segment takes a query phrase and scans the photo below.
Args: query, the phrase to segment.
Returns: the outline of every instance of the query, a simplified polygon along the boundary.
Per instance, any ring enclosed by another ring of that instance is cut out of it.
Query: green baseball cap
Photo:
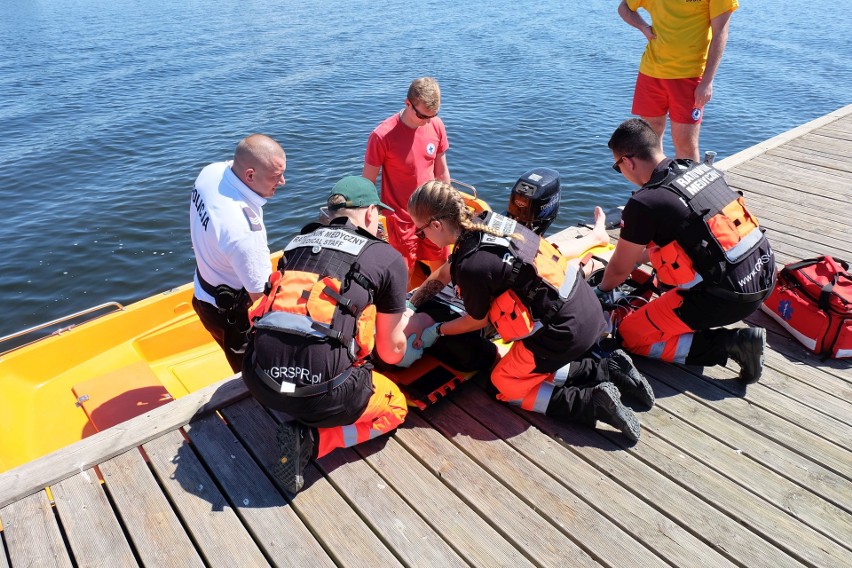
[[[343,196],[345,202],[333,205],[329,205],[329,210],[335,210],[343,208],[360,208],[374,205],[394,213],[394,209],[381,202],[374,184],[368,179],[361,176],[348,176],[343,178],[334,185],[330,194],[330,198],[337,195]]]

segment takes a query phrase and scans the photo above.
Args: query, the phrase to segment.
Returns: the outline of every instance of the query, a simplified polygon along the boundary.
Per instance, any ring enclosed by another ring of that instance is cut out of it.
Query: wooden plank
[[[12,503],[0,509],[0,516],[11,566],[41,566],[72,567],[72,561],[64,544],[58,524],[45,491],[40,491]]]
[[[803,364],[824,374],[831,375],[832,379],[838,379],[852,386],[852,360],[846,359],[824,359],[808,350],[796,340],[774,320],[761,310],[757,310],[744,320],[750,324],[763,327],[772,332],[768,337],[769,346],[781,356],[788,360]],[[832,390],[840,385],[834,380],[825,383],[825,378],[821,378],[816,386],[823,385]]]
[[[762,529],[779,547],[786,548],[796,557],[807,557],[811,552],[801,551],[801,547],[814,547],[823,552],[849,546],[846,537],[852,533],[852,515],[747,456],[723,441],[713,438],[700,430],[703,421],[699,418],[693,420],[694,426],[686,423],[675,414],[657,411],[643,414],[642,423],[645,433],[650,432],[677,448],[677,452],[699,462],[712,470],[699,476],[722,484],[715,471],[771,503],[777,510],[768,510],[761,502],[754,506],[751,495],[733,498],[739,507],[748,507],[747,516],[758,515],[758,523],[767,525]],[[671,455],[671,448],[656,448],[656,450]],[[789,543],[784,543],[792,533],[798,536]],[[813,530],[796,527],[803,522]],[[825,536],[835,541],[826,545]],[[729,487],[721,491],[732,491]]]
[[[654,553],[674,566],[707,567],[732,566],[732,562],[718,551],[726,549],[728,545],[712,547],[703,542],[700,533],[674,521],[670,516],[661,512],[653,502],[647,502],[637,497],[631,487],[625,487],[596,468],[594,462],[582,459],[551,437],[530,426],[528,422],[504,406],[488,398],[480,389],[468,387],[454,393],[453,400],[479,421],[548,474],[559,481],[608,520],[646,546]],[[640,463],[629,477],[631,486],[647,475]],[[703,518],[706,523],[696,523],[695,526],[715,526],[716,519]],[[576,429],[588,429],[577,425]],[[610,445],[611,450],[617,449]]]
[[[812,141],[792,140],[791,142],[773,150],[773,152],[780,150],[797,153],[834,163],[843,162],[846,158],[838,155],[836,149],[830,144],[819,144]],[[838,164],[840,169],[845,169],[845,167]]]
[[[557,565],[569,557],[573,566],[598,566],[597,562],[576,542],[566,538],[566,534],[539,513],[513,491],[511,485],[502,485],[499,479],[494,477],[452,444],[414,412],[406,420],[408,427],[400,430],[396,438],[409,452],[417,456],[433,475],[437,476],[457,494],[475,511],[527,557],[538,565]],[[517,462],[523,459],[520,455],[509,456],[510,462]],[[510,449],[509,454],[517,454]]]
[[[657,397],[657,406],[718,440],[725,442],[735,453],[743,455],[774,471],[795,483],[801,488],[815,494],[842,509],[852,513],[852,496],[849,491],[848,480],[821,466],[758,432],[749,429],[721,414],[708,409],[706,404],[699,399],[680,395],[683,391],[677,386],[672,386],[668,383],[677,384],[682,370],[658,361],[643,360],[639,362],[640,369],[650,378]],[[641,420],[645,422],[646,413]]]
[[[332,566],[328,556],[304,522],[296,514],[293,508],[276,488],[243,446],[218,416],[212,415],[192,422],[186,429],[188,434],[196,449],[260,547],[273,564],[285,566]]]
[[[767,153],[766,155],[792,161],[792,162],[810,166],[820,171],[828,172],[833,171],[839,175],[844,174],[852,174],[852,163],[846,160],[839,160],[831,156],[804,148],[797,148],[790,146],[782,146]]]
[[[406,566],[429,568],[437,566],[462,568],[468,565],[413,508],[409,506],[395,489],[384,482],[374,470],[353,449],[339,448],[318,461],[318,465],[333,485],[358,513],[387,544]]]
[[[761,378],[760,384],[801,404],[808,407],[811,411],[819,413],[848,425],[852,425],[852,388],[847,385],[839,385],[840,392],[836,393],[816,388],[809,380],[823,381],[831,380],[829,376],[813,368],[807,367],[787,365],[779,365],[780,358],[767,349],[765,365],[767,370]]]
[[[2,525],[0,525],[0,568],[9,568],[9,564],[8,562],[6,548],[4,544],[3,539]]]
[[[852,479],[852,461],[847,451],[833,443],[813,433],[758,405],[760,390],[746,400],[730,391],[725,390],[712,382],[704,380],[689,373],[678,373],[676,377],[659,375],[660,379],[677,389],[689,393],[689,396],[699,397],[706,405],[743,426],[772,439],[818,464],[847,479]],[[727,383],[734,383],[735,372],[726,370]],[[710,372],[711,367],[704,367],[704,373]]]
[[[837,122],[822,128],[818,131],[820,135],[837,139],[843,141],[848,142],[852,141],[852,127],[842,127],[839,122]]]
[[[836,256],[842,258],[850,256],[850,252],[833,246],[829,246],[823,243],[818,243],[796,236],[795,233],[788,233],[777,230],[777,226],[773,224],[764,225],[767,230],[767,235],[774,250],[778,251],[782,251],[790,257],[797,260],[800,259],[812,258],[824,255]]]
[[[105,493],[95,470],[89,469],[50,487],[56,508],[77,566],[138,566],[132,550]]]
[[[387,483],[394,487],[419,514],[430,521],[435,530],[469,563],[476,566],[534,566],[529,560],[475,511],[445,483],[426,469],[413,454],[407,451],[395,439],[408,427],[404,424],[396,436],[388,440],[376,440],[356,446],[355,449],[383,479]]]
[[[807,135],[790,142],[789,145],[794,148],[804,148],[822,152],[826,154],[836,156],[843,159],[848,159],[852,158],[852,149],[850,149],[848,144],[828,137],[813,135]]]
[[[185,424],[195,416],[202,415],[248,395],[241,377],[237,376],[219,382],[189,394],[143,415],[74,443],[62,449],[0,474],[0,507],[69,477],[150,440],[164,432],[176,429]]]
[[[755,200],[749,200],[748,204],[750,212],[757,216],[762,226],[770,222],[780,230],[786,230],[794,232],[804,237],[813,235],[826,238],[831,246],[843,246],[843,241],[847,240],[846,234],[847,230],[839,226],[840,224],[827,219],[815,220],[813,211],[805,210],[791,207],[780,200],[763,198]]]
[[[792,161],[772,156],[763,156],[735,168],[736,173],[775,184],[793,188],[806,193],[813,193],[848,204],[848,199],[852,190],[852,179],[841,172],[830,170],[826,172],[818,170],[812,166],[804,167]]]
[[[585,550],[594,558],[606,565],[618,566],[628,557],[632,565],[646,567],[669,565],[650,550],[573,493],[559,480],[552,477],[473,418],[450,399],[423,412],[423,417],[435,428],[499,481],[505,489],[517,495],[563,533],[565,538],[569,539]],[[460,493],[472,493],[454,483]],[[486,491],[495,491],[496,484]],[[463,388],[475,388],[471,385]]]
[[[830,211],[841,212],[846,204],[843,199],[842,192],[838,192],[826,194],[822,187],[815,183],[811,184],[799,183],[776,174],[750,168],[745,164],[726,173],[726,180],[730,185],[743,188],[747,205],[752,198],[752,194],[770,195],[788,202],[791,206],[807,210]]]
[[[842,209],[838,207],[835,201],[824,199],[820,195],[811,194],[807,196],[796,190],[740,175],[735,171],[726,173],[726,180],[731,187],[744,193],[747,206],[755,208],[755,214],[761,217],[760,206],[764,203],[771,203],[778,207],[786,207],[797,211],[810,212],[812,218],[817,211],[822,222],[834,226],[845,226],[845,216]]]
[[[336,564],[346,566],[395,566],[400,564],[393,551],[388,549],[382,538],[370,528],[369,521],[358,515],[330,483],[322,477],[314,466],[310,466],[306,473],[305,488],[291,500],[291,506],[294,510],[317,537],[326,552]],[[247,400],[223,410],[224,415],[259,463],[264,464],[274,463],[279,457],[276,439],[277,423],[255,400]],[[360,543],[354,548],[351,543]]]
[[[203,466],[195,453],[180,431],[171,431],[145,444],[144,448],[153,470],[188,530],[200,553],[208,565],[214,565],[226,559],[235,566],[265,566],[269,564],[255,542]]]
[[[811,448],[814,450],[821,449],[825,454],[840,462],[847,458],[852,465],[852,455],[848,455],[852,442],[852,425],[847,424],[828,414],[818,413],[788,396],[768,388],[759,382],[748,389],[748,400],[754,408],[759,408],[780,416],[788,422],[818,437],[820,442],[809,436],[813,443],[819,444]],[[723,389],[736,396],[742,396],[742,387],[734,381],[725,381],[735,374],[724,367],[714,366],[704,368],[702,374],[706,378],[720,380],[714,387]],[[852,468],[845,468],[843,475],[852,476]],[[769,376],[777,372],[771,368],[765,371]],[[824,442],[833,442],[833,446]]]
[[[717,510],[717,517],[729,522],[740,523],[742,528],[752,531],[764,540],[754,540],[752,549],[736,554],[751,567],[759,562],[769,565],[788,566],[800,564],[833,568],[839,565],[849,555],[850,551],[815,531],[804,526],[795,519],[753,494],[750,490],[708,470],[704,463],[698,462],[675,446],[664,441],[653,432],[647,430],[643,437],[643,443],[635,446],[631,451],[672,480],[709,502]],[[613,467],[610,472],[617,475],[628,473],[622,468]],[[669,424],[666,433],[673,434],[675,425]],[[654,496],[650,493],[646,493],[648,499]],[[754,465],[756,471],[760,466]]]
[[[9,564],[7,559],[7,555],[6,548],[4,544],[3,539],[2,524],[0,524],[0,568],[9,568]]]
[[[823,126],[839,121],[848,122],[848,118],[852,113],[852,105],[847,105],[827,114],[767,140],[745,149],[716,163],[720,169],[726,170],[762,154],[769,150],[788,143],[792,140],[803,136]]]
[[[99,466],[107,488],[142,564],[151,567],[205,566],[191,540],[137,449],[132,449],[105,462]]]

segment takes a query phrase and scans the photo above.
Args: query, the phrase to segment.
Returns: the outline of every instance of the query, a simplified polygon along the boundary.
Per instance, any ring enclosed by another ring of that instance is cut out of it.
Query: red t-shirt
[[[410,221],[407,211],[408,200],[415,189],[425,182],[435,178],[435,161],[450,148],[443,122],[438,118],[433,118],[429,123],[414,129],[405,125],[397,112],[377,126],[369,136],[364,163],[381,168],[381,198],[383,202],[394,208],[397,216],[406,221]]]

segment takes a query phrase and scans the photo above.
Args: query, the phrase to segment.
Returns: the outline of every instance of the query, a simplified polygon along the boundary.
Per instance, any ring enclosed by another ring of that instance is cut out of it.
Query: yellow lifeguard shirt
[[[703,75],[711,36],[710,20],[728,11],[735,11],[739,5],[738,0],[627,0],[628,7],[635,12],[642,7],[651,15],[651,24],[657,39],[648,42],[640,63],[639,72],[652,77],[667,79],[699,77]]]

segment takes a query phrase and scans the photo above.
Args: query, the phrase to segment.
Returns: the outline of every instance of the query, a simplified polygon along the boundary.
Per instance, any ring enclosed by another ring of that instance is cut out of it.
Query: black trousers
[[[217,307],[193,297],[192,305],[200,320],[205,328],[224,351],[226,358],[234,373],[241,372],[247,338],[247,333],[249,329],[248,314],[243,310],[231,315],[220,313]]]

